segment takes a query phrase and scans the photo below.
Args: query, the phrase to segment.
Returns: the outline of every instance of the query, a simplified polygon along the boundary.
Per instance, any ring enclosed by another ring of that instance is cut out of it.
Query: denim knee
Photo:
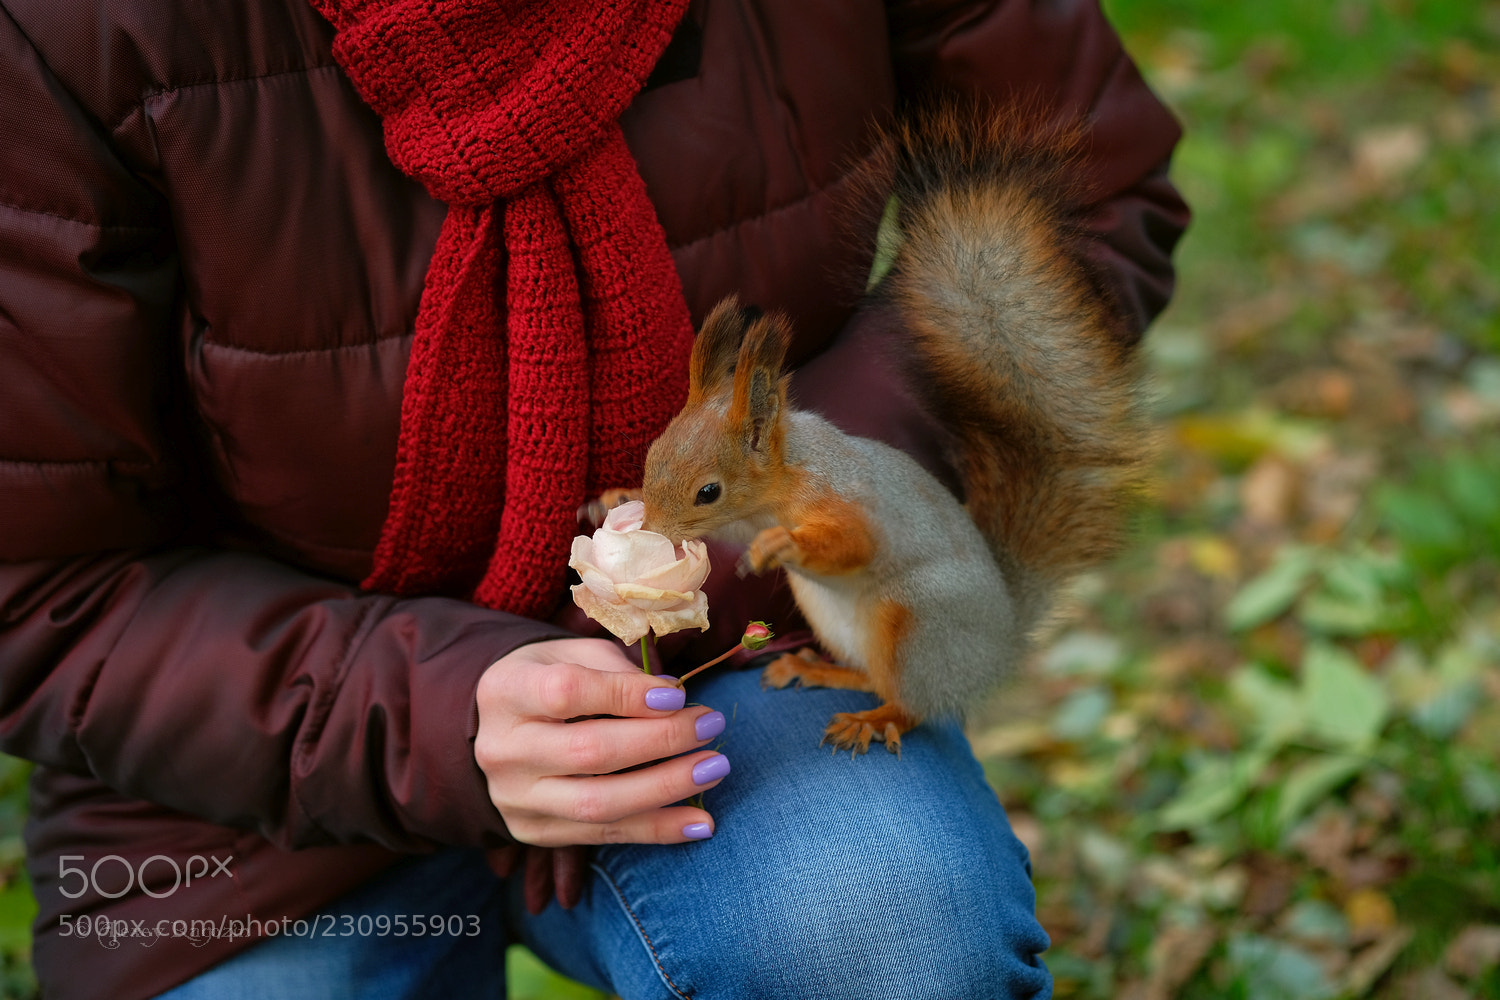
[[[600,849],[584,906],[515,921],[528,944],[560,969],[631,1000],[666,997],[802,1000],[890,998],[1048,998],[1051,980],[1039,956],[1048,942],[1036,919],[1027,857],[957,724],[932,721],[906,735],[901,759],[877,749],[856,758],[818,748],[817,739],[832,712],[869,707],[872,697],[854,691],[763,691],[756,676],[730,672],[705,683],[700,697],[734,719],[721,744],[735,771],[705,798],[717,826],[712,839],[682,846],[616,845]]]
[[[898,759],[885,754],[857,759],[820,757],[794,773],[782,769],[776,802],[724,801],[715,838],[664,857],[650,848],[605,849],[596,868],[640,942],[668,996],[819,1000],[885,998],[1046,998],[1051,994],[1051,979],[1039,956],[1049,943],[1035,916],[1028,859],[956,727],[926,732]]]
[[[699,899],[687,906],[688,918],[712,927],[714,946],[685,959],[675,973],[684,994],[697,998],[802,998],[806,1000],[867,1000],[872,997],[1016,1000],[1051,996],[1051,979],[1039,956],[1049,942],[1033,914],[1034,900],[1022,853],[998,857],[980,847],[968,864],[950,864],[945,851],[936,856],[905,836],[921,830],[889,830],[893,843],[848,845],[836,856],[770,858],[762,873],[738,894],[705,907]],[[676,954],[657,945],[663,971],[672,975]]]

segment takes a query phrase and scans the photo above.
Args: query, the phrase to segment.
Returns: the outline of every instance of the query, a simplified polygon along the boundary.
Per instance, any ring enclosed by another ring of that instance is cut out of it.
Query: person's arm
[[[431,841],[474,844],[503,842],[505,831],[474,762],[475,690],[486,667],[522,643],[562,634],[556,629],[441,598],[406,600],[363,594],[254,556],[175,547],[155,554],[120,553],[0,566],[0,597],[7,621],[0,646],[0,750],[96,778],[116,790],[226,825],[251,827],[285,846],[363,839],[406,850]]]
[[[1090,131],[1084,169],[1097,199],[1088,227],[1099,237],[1088,252],[1125,313],[1136,339],[1171,297],[1174,276],[1170,254],[1188,221],[1188,209],[1166,175],[1171,153],[1181,134],[1177,122],[1145,84],[1095,0],[1058,0],[1040,4],[1025,0],[893,0],[888,6],[897,83],[904,97],[915,97],[933,87],[987,95],[1002,101],[1033,100],[1067,118],[1085,117]]]
[[[609,697],[646,733],[626,750],[693,750],[696,711],[662,711],[645,704],[643,688],[661,684],[620,670],[623,660],[594,648],[560,659],[543,655],[565,630],[443,598],[400,599],[365,593],[257,555],[183,544],[194,533],[190,511],[216,511],[191,499],[197,443],[173,312],[183,287],[165,198],[121,160],[107,125],[88,112],[53,74],[0,3],[0,472],[0,749],[212,821],[258,830],[282,846],[361,840],[394,848],[503,842],[507,829],[496,802],[530,830],[539,815],[600,820],[596,840],[621,831],[597,805],[567,793],[538,803],[503,780],[585,770],[564,732],[586,751],[593,724],[571,728],[539,711],[579,715]],[[666,767],[670,781],[637,795],[613,795],[609,808],[649,812],[690,782],[690,757]],[[559,698],[524,700],[567,676]]]

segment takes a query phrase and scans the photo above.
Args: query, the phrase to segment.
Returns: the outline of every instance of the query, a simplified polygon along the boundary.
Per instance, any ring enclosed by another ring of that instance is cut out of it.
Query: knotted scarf
[[[688,4],[681,0],[311,0],[335,28],[334,54],[363,99],[380,115],[391,161],[449,207],[424,284],[404,387],[395,481],[367,588],[406,593],[449,590],[478,581],[470,596],[479,604],[531,616],[545,615],[558,599],[579,503],[601,489],[638,482],[646,448],[684,401],[693,330],[663,232],[616,120],[647,78]]]

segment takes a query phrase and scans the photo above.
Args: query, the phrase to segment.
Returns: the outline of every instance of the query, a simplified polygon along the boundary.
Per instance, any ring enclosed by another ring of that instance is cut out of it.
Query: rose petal
[[[622,532],[640,529],[644,516],[644,501],[631,501],[613,508],[607,513],[603,527],[610,530]]]
[[[637,582],[670,590],[688,592],[700,589],[710,570],[706,547],[702,542],[690,540],[683,543],[681,558],[675,558],[671,563],[661,564],[634,578]]]
[[[685,592],[666,590],[635,583],[620,583],[615,585],[615,592],[622,599],[641,609],[649,611],[659,611],[687,605],[693,600],[694,595],[692,591]]]
[[[603,601],[617,604],[623,602],[616,591],[616,583],[596,567],[587,563],[578,563],[573,568],[579,573],[582,584]]]
[[[592,562],[616,582],[636,581],[656,568],[676,562],[675,548],[669,540],[658,534],[639,530],[624,532],[601,529],[594,534],[594,557]]]
[[[673,632],[692,627],[705,631],[709,626],[706,596],[702,591],[697,591],[691,603],[686,606],[671,610],[650,612],[648,619],[650,626],[659,637]]]
[[[602,625],[622,641],[628,644],[639,641],[650,627],[647,612],[627,604],[613,604],[602,601],[586,586],[576,585],[571,588],[575,602],[590,618]]]

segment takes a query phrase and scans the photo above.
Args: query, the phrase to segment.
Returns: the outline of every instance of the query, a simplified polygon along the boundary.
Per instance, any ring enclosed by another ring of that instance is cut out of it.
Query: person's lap
[[[566,975],[625,997],[946,998],[1050,997],[1050,979],[1038,956],[1047,940],[1035,919],[1027,859],[956,724],[926,724],[905,736],[900,760],[875,744],[865,757],[831,753],[817,744],[831,713],[874,704],[867,694],[817,690],[762,691],[756,672],[725,672],[691,683],[690,698],[720,709],[731,720],[717,747],[730,759],[734,771],[704,803],[717,822],[713,839],[681,846],[620,845],[599,848],[582,904],[567,912],[552,904],[537,918],[524,913],[518,884],[504,887],[490,877],[478,851],[451,851],[405,864],[330,908],[340,914],[482,914],[486,933],[478,937],[278,939],[257,946],[165,996],[180,1000],[220,997],[474,997],[503,996],[503,947],[518,939]]]

